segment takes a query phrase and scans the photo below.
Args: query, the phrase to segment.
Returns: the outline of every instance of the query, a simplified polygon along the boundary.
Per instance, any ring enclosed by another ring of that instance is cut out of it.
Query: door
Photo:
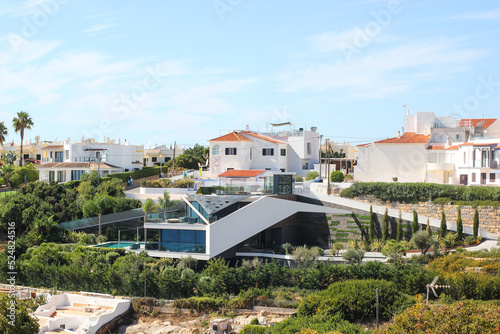
[[[460,175],[460,184],[464,185],[468,185],[468,175],[464,174],[466,175]]]
[[[481,173],[481,184],[484,185],[486,184],[486,180],[487,174],[485,173]]]

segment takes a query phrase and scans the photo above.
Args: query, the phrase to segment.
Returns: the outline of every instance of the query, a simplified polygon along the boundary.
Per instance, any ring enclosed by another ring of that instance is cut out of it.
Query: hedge
[[[355,182],[351,187],[343,190],[340,194],[341,197],[353,198],[356,197],[370,195],[384,201],[407,203],[414,203],[423,202],[440,198],[447,198],[453,201],[500,201],[500,188],[496,187],[473,186],[451,185],[424,183],[411,183],[359,182]]]
[[[124,182],[127,182],[131,175],[134,180],[160,174],[160,167],[144,167],[143,169],[132,171],[120,173],[112,173],[107,176],[108,177],[103,178],[103,180],[107,179],[116,178],[120,179]],[[165,169],[164,167],[163,170]]]

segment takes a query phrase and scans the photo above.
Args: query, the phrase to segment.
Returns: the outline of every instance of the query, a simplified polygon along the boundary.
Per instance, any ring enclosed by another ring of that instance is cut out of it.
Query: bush
[[[310,317],[318,315],[338,315],[343,319],[350,321],[355,321],[364,317],[368,319],[375,317],[376,309],[376,303],[374,303],[375,289],[379,288],[380,304],[380,315],[382,319],[389,319],[396,313],[413,303],[413,300],[399,291],[394,283],[383,280],[349,280],[349,281],[333,283],[327,290],[321,291],[310,295],[302,300],[297,312],[299,316],[306,316]]]
[[[350,323],[337,315],[332,316],[328,315],[320,315],[312,317],[300,317],[290,318],[278,323],[271,327],[268,327],[266,333],[271,334],[304,334],[325,333],[336,334],[340,333],[349,334],[362,334],[366,333],[362,326]]]
[[[344,174],[340,171],[332,171],[330,175],[330,178],[331,182],[343,182],[344,180]]]
[[[348,248],[342,255],[343,258],[350,264],[359,264],[362,262],[365,253],[363,249],[359,248]]]
[[[295,178],[295,182],[303,182],[303,177],[299,175],[296,175]]]
[[[266,333],[266,328],[257,324],[253,324],[251,323],[249,324],[244,326],[240,332],[238,333],[243,334],[262,334]],[[251,321],[255,320],[257,319],[254,319]]]
[[[310,181],[316,179],[318,176],[319,178],[319,173],[316,171],[311,171],[307,173],[305,179],[307,180],[305,181]]]
[[[419,231],[414,234],[411,240],[413,244],[414,244],[416,248],[420,249],[423,255],[433,246],[433,238],[429,236],[427,232],[422,230],[423,231]]]
[[[493,333],[497,333],[500,328],[500,306],[497,304],[489,304],[473,301],[464,301],[455,303],[451,305],[432,305],[418,304],[398,315],[394,319],[393,323],[384,328],[373,332],[380,334],[385,333],[389,334],[404,333],[414,333],[418,334],[433,333],[467,333],[472,334]]]
[[[199,297],[192,297],[187,299],[178,299],[174,300],[173,307],[176,308],[193,309],[199,312],[211,313],[219,310],[220,308],[225,306],[229,302],[221,298]]]

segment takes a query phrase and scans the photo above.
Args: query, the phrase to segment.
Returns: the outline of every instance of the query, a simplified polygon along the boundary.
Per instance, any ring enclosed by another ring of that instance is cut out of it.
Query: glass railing
[[[185,243],[165,242],[158,243],[160,242],[148,242],[146,245],[146,250],[150,250],[170,252],[194,253],[206,253],[206,244]]]

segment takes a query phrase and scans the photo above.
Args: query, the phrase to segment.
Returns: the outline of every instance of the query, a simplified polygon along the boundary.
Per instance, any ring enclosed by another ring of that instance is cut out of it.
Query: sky
[[[207,141],[231,130],[243,129],[248,125],[251,130],[265,131],[268,123],[291,122],[298,128],[316,126],[319,133],[336,141],[349,141],[352,145],[395,136],[404,124],[405,107],[413,114],[419,111],[433,111],[439,116],[454,116],[458,118],[498,118],[500,101],[500,5],[498,1],[376,0],[315,0],[194,0],[144,1],[116,0],[103,1],[87,0],[0,0],[0,118],[8,127],[7,141],[19,141],[19,134],[12,129],[12,118],[20,111],[29,112],[35,126],[24,134],[27,140],[40,136],[41,140],[96,138],[109,138],[148,146],[157,144],[208,145]]]

